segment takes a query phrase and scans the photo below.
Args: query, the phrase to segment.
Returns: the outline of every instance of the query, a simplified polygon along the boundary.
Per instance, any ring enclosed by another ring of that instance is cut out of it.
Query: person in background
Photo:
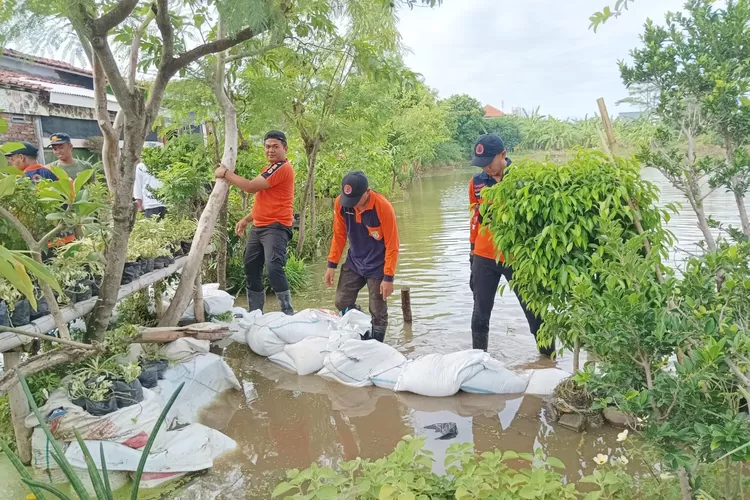
[[[133,188],[133,196],[138,206],[139,211],[143,211],[145,218],[150,218],[156,215],[160,220],[167,214],[167,210],[163,203],[155,197],[155,192],[162,187],[162,182],[151,174],[144,163],[139,162],[136,167],[134,187]]]
[[[17,147],[4,153],[9,165],[17,168],[23,172],[24,176],[36,183],[44,179],[56,181],[58,177],[50,170],[37,162],[38,148],[32,144],[27,142],[19,142]]]
[[[469,198],[472,215],[470,230],[471,251],[470,256],[471,267],[470,284],[473,292],[474,302],[471,326],[472,334],[472,344],[474,349],[487,350],[491,314],[501,277],[505,277],[508,282],[512,281],[513,272],[511,267],[505,265],[502,253],[495,247],[492,236],[486,228],[481,227],[483,221],[480,211],[480,205],[482,201],[482,188],[493,186],[502,181],[507,167],[511,164],[511,160],[507,155],[502,139],[494,134],[487,134],[480,137],[475,145],[471,165],[481,167],[482,172],[474,176],[469,183]],[[521,296],[517,294],[520,304],[529,324],[530,330],[535,338],[543,322],[526,305]],[[550,357],[555,350],[554,344],[548,347],[539,347],[540,353]]]
[[[369,295],[369,309],[372,319],[372,338],[384,343],[388,322],[387,298],[393,293],[394,279],[400,246],[395,212],[390,202],[382,195],[370,189],[367,177],[360,170],[346,175],[342,183],[342,194],[335,199],[333,235],[328,261],[328,267],[324,279],[327,286],[332,288],[336,271],[348,239],[349,247],[347,259],[341,270],[336,292],[336,308],[343,313],[355,307],[359,292],[366,284]]]
[[[265,263],[271,286],[279,300],[282,312],[288,315],[294,314],[288,280],[284,269],[287,259],[287,247],[292,236],[294,217],[293,209],[295,172],[287,157],[288,148],[285,133],[273,129],[264,136],[264,151],[269,164],[252,180],[246,179],[230,171],[222,165],[215,170],[216,179],[224,179],[230,184],[255,196],[251,213],[236,224],[235,231],[238,236],[243,237],[248,225],[252,223],[244,257],[244,263],[247,285],[248,311],[263,310],[265,301],[265,288],[263,282],[263,267]]]
[[[73,147],[70,136],[64,133],[55,133],[50,138],[50,143],[57,160],[47,165],[49,167],[53,166],[62,168],[66,172],[70,178],[74,180],[78,174],[85,170],[92,169],[92,165],[88,162],[73,157]],[[88,182],[93,182],[93,175]]]

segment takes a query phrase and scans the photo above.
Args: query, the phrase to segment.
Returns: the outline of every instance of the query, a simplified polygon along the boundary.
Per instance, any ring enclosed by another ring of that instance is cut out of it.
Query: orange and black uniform
[[[373,327],[372,336],[378,340],[383,341],[388,322],[387,303],[379,292],[382,281],[390,282],[394,280],[400,245],[395,213],[392,205],[384,196],[372,190],[368,190],[369,198],[362,211],[352,208],[344,208],[340,202],[341,197],[337,197],[334,206],[334,218],[333,237],[327,266],[334,269],[338,266],[348,239],[349,249],[346,262],[342,267],[336,293],[336,308],[343,313],[350,309],[356,308],[356,302],[359,291],[367,284],[369,295],[369,307]]]
[[[474,295],[474,304],[471,327],[473,348],[487,350],[491,315],[497,291],[501,277],[505,277],[509,283],[512,279],[512,268],[506,265],[501,251],[495,247],[492,237],[487,228],[483,226],[483,221],[480,209],[482,202],[482,189],[494,186],[498,182],[494,177],[482,172],[473,177],[469,184],[469,198],[471,214],[470,241],[472,251],[470,259],[471,265],[470,286]],[[531,333],[536,337],[537,332],[541,326],[542,320],[529,310],[519,294],[519,302],[528,321]],[[549,356],[554,350],[554,346],[547,348],[540,348],[540,352]]]
[[[244,265],[247,282],[248,297],[252,303],[253,291],[256,297],[264,295],[263,268],[265,264],[271,286],[277,294],[290,291],[284,268],[287,258],[287,245],[292,236],[294,188],[294,169],[287,160],[264,167],[260,175],[270,184],[269,188],[256,193],[252,210],[253,226],[250,231],[244,258]],[[262,299],[258,298],[257,303],[248,306],[263,309]]]
[[[36,184],[42,180],[57,181],[58,177],[48,168],[39,164],[35,164],[27,167],[23,170],[24,177],[29,179]],[[67,244],[75,241],[75,234],[72,232],[66,232],[59,238],[53,241],[48,242],[48,248],[51,248]]]

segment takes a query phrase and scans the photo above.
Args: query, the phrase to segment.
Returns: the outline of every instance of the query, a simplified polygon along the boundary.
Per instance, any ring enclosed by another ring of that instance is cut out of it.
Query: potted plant
[[[49,306],[46,299],[38,288],[36,288],[34,293],[37,304],[36,310],[32,310],[30,316],[30,321],[33,321],[49,314]]]
[[[96,283],[92,278],[102,275],[104,270],[103,243],[92,238],[82,238],[58,248],[56,256],[52,263],[53,271],[65,294],[70,302],[74,303],[90,299],[94,294]]]
[[[118,410],[117,403],[112,387],[112,382],[104,374],[94,378],[83,379],[83,375],[76,375],[71,379],[68,390],[69,395],[73,403],[83,408],[92,415],[97,416],[103,416]]]
[[[21,294],[8,282],[0,277],[0,326],[11,326],[11,316],[13,312],[15,304],[20,300]],[[19,325],[14,325],[15,326],[21,326]]]
[[[138,378],[142,372],[141,366],[136,362],[132,362],[124,365],[118,365],[118,370],[119,378],[112,381],[112,387],[116,400],[118,408],[124,408],[143,401],[143,388]]]
[[[155,387],[159,380],[163,378],[164,372],[167,370],[169,362],[163,355],[159,346],[155,344],[143,344],[140,360],[140,364],[142,368],[142,373],[139,378],[144,387],[149,388]]]

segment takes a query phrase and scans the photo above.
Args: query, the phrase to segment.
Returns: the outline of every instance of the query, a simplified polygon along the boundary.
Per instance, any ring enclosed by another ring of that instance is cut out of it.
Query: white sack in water
[[[392,368],[403,365],[407,359],[393,347],[374,340],[363,341],[359,340],[347,340],[342,346],[326,356],[323,371],[319,372],[320,375],[348,386],[361,387],[372,385],[371,377],[384,372]]]
[[[444,397],[456,394],[463,383],[484,369],[484,363],[489,363],[493,360],[486,352],[479,350],[467,350],[449,354],[429,354],[407,362],[395,386],[393,391],[403,391],[433,397]]]
[[[571,377],[571,373],[555,368],[548,369],[538,369],[532,370],[531,376],[525,394],[541,396],[547,396],[552,395],[555,388],[565,379]]]
[[[460,387],[461,390],[468,393],[505,395],[512,394],[523,394],[529,383],[529,376],[521,376],[507,369],[502,362],[491,358],[483,363],[484,369],[462,383]]]

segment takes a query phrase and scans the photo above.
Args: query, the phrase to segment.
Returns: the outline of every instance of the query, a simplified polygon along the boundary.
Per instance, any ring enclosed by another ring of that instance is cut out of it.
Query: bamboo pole
[[[404,323],[411,324],[413,320],[412,313],[411,305],[410,288],[406,287],[401,289],[401,295],[402,311],[403,315]]]
[[[8,392],[12,423],[16,441],[19,458],[24,465],[30,465],[32,456],[31,449],[31,431],[25,427],[24,421],[30,412],[29,404],[24,392],[20,384],[15,383]],[[15,351],[3,352],[4,369],[7,371],[17,366],[21,363],[21,353]],[[17,381],[17,376],[12,377]]]
[[[600,97],[597,102],[600,112],[601,118],[605,131],[609,145],[611,151],[614,151],[614,147],[616,144],[616,140],[613,128],[604,99]]]

